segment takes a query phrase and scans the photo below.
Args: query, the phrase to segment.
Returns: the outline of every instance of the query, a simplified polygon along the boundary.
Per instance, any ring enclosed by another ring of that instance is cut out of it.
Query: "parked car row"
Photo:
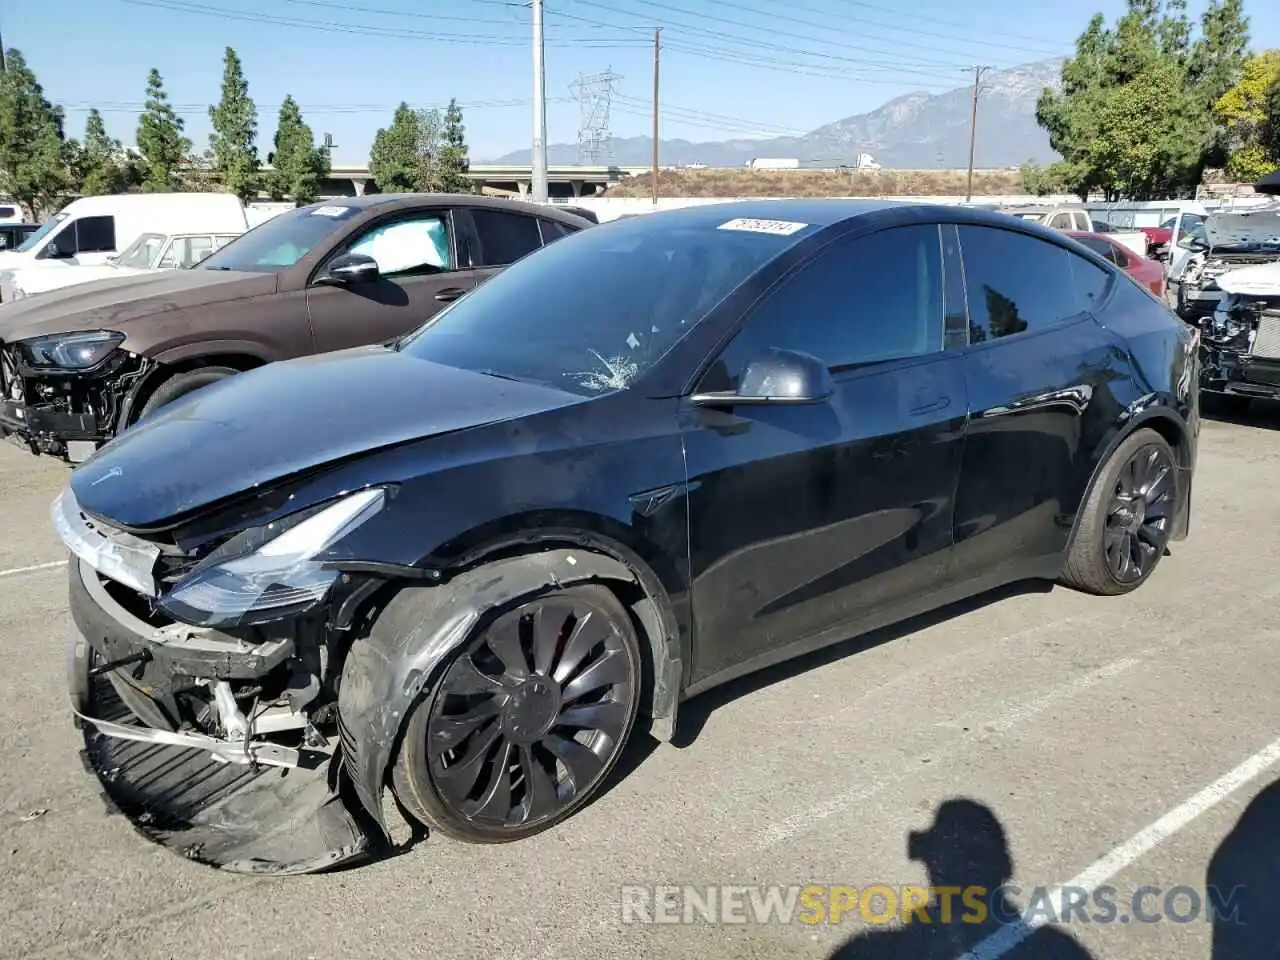
[[[194,390],[273,361],[397,339],[510,263],[547,244],[594,223],[561,209],[487,198],[410,194],[332,200],[279,214],[179,271],[129,270],[121,263],[103,267],[112,277],[60,288],[0,307],[0,431],[32,449],[78,463],[135,421]],[[171,237],[143,234],[136,242],[136,262],[191,250],[197,239],[215,247],[219,235]]]
[[[72,696],[88,759],[107,793],[146,835],[191,859],[249,873],[313,872],[364,857],[389,842],[382,804],[387,788],[413,821],[468,842],[515,842],[566,821],[597,793],[636,730],[670,740],[684,699],[759,668],[1017,580],[1046,577],[1103,596],[1138,590],[1189,526],[1198,429],[1199,334],[1109,258],[1061,232],[985,210],[879,201],[739,201],[668,211],[597,225],[550,207],[471,198],[411,196],[332,201],[283,214],[232,242],[193,269],[95,283],[1,307],[9,418],[34,445],[120,434],[77,467],[51,512],[54,528],[71,553]],[[119,432],[159,392],[181,395]]]

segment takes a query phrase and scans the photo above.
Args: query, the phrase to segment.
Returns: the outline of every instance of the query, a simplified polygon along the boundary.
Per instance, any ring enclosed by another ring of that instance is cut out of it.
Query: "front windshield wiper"
[[[521,378],[499,372],[492,369],[485,368],[474,371],[483,375],[505,380],[516,382],[526,382]]]

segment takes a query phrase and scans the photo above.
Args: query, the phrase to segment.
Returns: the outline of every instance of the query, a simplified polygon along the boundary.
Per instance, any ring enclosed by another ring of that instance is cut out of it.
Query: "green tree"
[[[418,119],[417,172],[415,180],[415,189],[420,192],[444,192],[445,173],[442,163],[442,147],[443,117],[437,109],[420,110],[417,115]]]
[[[413,191],[419,185],[423,122],[419,114],[412,110],[407,103],[403,102],[396,109],[390,127],[378,129],[373,141],[369,162],[369,170],[379,190],[386,193]]]
[[[169,192],[182,189],[181,168],[192,148],[191,142],[184,134],[184,120],[178,116],[169,102],[160,73],[152,67],[148,76],[146,105],[137,125],[136,142],[144,162],[143,189],[148,192]]]
[[[1253,182],[1280,165],[1280,154],[1273,145],[1271,107],[1273,91],[1280,90],[1280,50],[1269,50],[1252,57],[1245,63],[1241,80],[1224,94],[1214,105],[1214,114],[1225,132],[1229,154],[1225,171],[1228,177],[1239,182]]]
[[[286,96],[279,113],[274,141],[274,149],[267,158],[273,168],[267,180],[267,187],[273,199],[278,201],[288,197],[300,204],[310,203],[316,198],[320,183],[328,175],[330,166],[327,151],[315,145],[313,132],[303,119],[298,105],[291,96]]]
[[[1076,42],[1076,53],[1063,64],[1061,90],[1044,90],[1037,104],[1037,119],[1064,160],[1050,168],[1053,174],[1082,197],[1096,189],[1110,198],[1157,199],[1189,194],[1200,181],[1206,166],[1224,153],[1223,133],[1213,113],[1214,104],[1241,78],[1249,29],[1239,0],[1211,0],[1201,17],[1195,39],[1184,0],[1127,0],[1126,11],[1110,29],[1097,14]]]
[[[472,193],[475,185],[466,174],[469,170],[469,160],[462,112],[455,99],[451,99],[444,114],[440,139],[439,162],[441,186],[444,192],[457,193]]]
[[[1263,128],[1261,138],[1264,146],[1269,152],[1270,157],[1280,166],[1280,77],[1277,77],[1270,90],[1267,99],[1266,119]]]
[[[257,132],[257,114],[255,102],[250,98],[240,59],[233,48],[225,47],[220,103],[208,109],[213,129],[210,140],[215,172],[225,189],[246,203],[256,197],[259,187],[260,161],[255,143]]]
[[[58,203],[70,186],[67,165],[68,146],[64,135],[62,111],[45,98],[42,88],[19,50],[11,49],[6,52],[6,71],[0,75],[0,192],[16,200],[28,218],[37,219],[44,208]]]
[[[84,195],[98,195],[122,193],[137,184],[139,170],[119,141],[111,138],[107,133],[102,116],[97,109],[91,109],[87,117],[84,141],[74,145],[72,165],[73,176],[80,193]]]

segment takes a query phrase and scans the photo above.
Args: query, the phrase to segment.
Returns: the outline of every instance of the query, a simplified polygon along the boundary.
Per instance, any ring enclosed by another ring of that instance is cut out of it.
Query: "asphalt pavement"
[[[1245,943],[1280,943],[1280,916],[1272,903],[1246,927],[1231,923],[1230,908],[1280,889],[1275,857],[1280,790],[1280,700],[1269,693],[1280,672],[1280,407],[1239,422],[1204,423],[1190,539],[1174,546],[1151,581],[1131,597],[1098,599],[1058,588],[1008,591],[888,633],[858,640],[697,698],[684,706],[679,746],[639,744],[603,797],[560,828],[514,845],[472,846],[434,837],[372,865],[324,876],[270,879],[221,874],[151,845],[105,807],[96,783],[80,764],[65,689],[68,619],[62,556],[47,522],[47,506],[67,479],[66,467],[0,444],[0,861],[0,957],[201,958],[706,958],[1005,957],[1250,960]],[[950,918],[936,904],[903,925],[900,903],[930,882],[961,888],[1010,882],[1004,915],[1078,887],[1091,905],[1054,929],[984,920],[955,897]],[[806,886],[788,923],[753,913],[770,895],[781,905]],[[1226,917],[1207,920],[1211,884]]]

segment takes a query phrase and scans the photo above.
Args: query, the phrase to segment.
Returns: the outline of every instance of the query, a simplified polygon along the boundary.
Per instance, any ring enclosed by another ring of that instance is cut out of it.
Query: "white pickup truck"
[[[1012,208],[1002,208],[1001,212],[1023,219],[1030,220],[1061,231],[1093,232],[1106,234],[1116,242],[1144,257],[1148,255],[1148,236],[1141,230],[1120,231],[1112,229],[1109,224],[1093,219],[1084,207],[1027,206]]]

